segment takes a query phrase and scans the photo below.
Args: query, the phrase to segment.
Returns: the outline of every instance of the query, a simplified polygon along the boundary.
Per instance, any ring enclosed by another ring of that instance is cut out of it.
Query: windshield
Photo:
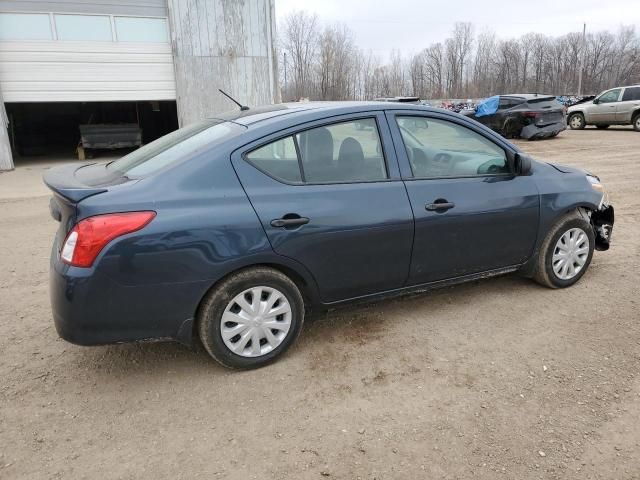
[[[106,170],[131,178],[142,177],[151,174],[200,150],[238,135],[244,132],[246,128],[237,124],[216,119],[208,119],[182,128],[160,138],[107,165]]]

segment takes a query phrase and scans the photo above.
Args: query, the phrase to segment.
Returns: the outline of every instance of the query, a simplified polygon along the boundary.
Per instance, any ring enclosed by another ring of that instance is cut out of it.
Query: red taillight
[[[83,219],[69,232],[61,251],[61,258],[64,262],[77,267],[90,267],[101,250],[112,240],[118,237],[141,229],[151,222],[156,215],[154,211],[142,211],[140,212],[130,212],[99,215]]]
[[[541,113],[539,112],[525,111],[527,112],[523,112],[523,114],[525,117],[534,118],[541,116]]]

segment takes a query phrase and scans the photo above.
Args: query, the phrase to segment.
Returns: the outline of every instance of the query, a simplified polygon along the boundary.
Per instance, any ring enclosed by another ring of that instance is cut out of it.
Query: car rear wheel
[[[586,124],[584,117],[582,113],[575,113],[570,115],[568,122],[570,128],[574,130],[579,129],[584,129]]]
[[[633,122],[632,122],[634,130],[640,132],[640,114],[635,114],[637,115],[633,118]]]
[[[606,124],[599,124],[601,125],[596,125],[596,128],[601,129],[606,129],[610,127],[610,125]]]
[[[266,267],[256,267],[240,271],[226,279],[206,296],[198,313],[199,336],[206,350],[213,358],[226,367],[244,369],[260,367],[269,363],[286,351],[298,337],[304,321],[304,301],[296,284],[284,274],[274,269]]]
[[[564,288],[573,285],[583,276],[590,264],[595,246],[595,236],[589,219],[579,212],[575,212],[562,217],[549,231],[543,242],[538,255],[535,272],[533,278],[539,283],[550,288]]]

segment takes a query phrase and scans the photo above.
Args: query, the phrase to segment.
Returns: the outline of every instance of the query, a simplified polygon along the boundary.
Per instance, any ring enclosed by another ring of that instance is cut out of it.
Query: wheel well
[[[241,267],[234,270],[221,277],[208,288],[198,303],[195,313],[192,331],[192,338],[197,338],[198,318],[201,307],[205,298],[225,280],[231,276],[236,274],[241,271],[259,267],[267,267],[279,271],[291,279],[299,289],[306,306],[310,304],[311,296],[310,287],[307,281],[297,272],[293,269],[279,264],[267,263],[258,263],[256,264]]]

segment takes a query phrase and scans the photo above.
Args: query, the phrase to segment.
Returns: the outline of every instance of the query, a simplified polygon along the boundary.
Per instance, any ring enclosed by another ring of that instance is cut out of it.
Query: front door
[[[394,141],[406,147],[398,149],[400,163],[415,217],[415,238],[409,280],[409,284],[421,284],[519,265],[532,255],[538,229],[539,199],[537,187],[531,177],[514,175],[504,147],[462,121],[453,121],[445,118],[425,117],[421,128],[413,129],[406,127],[417,123],[405,114],[396,112],[390,120]]]
[[[589,107],[589,122],[604,124],[609,123],[616,123],[616,110],[621,91],[621,89],[617,88],[606,92],[599,97],[598,98],[598,104],[595,103]]]
[[[372,113],[313,123],[304,130],[289,129],[250,145],[233,154],[232,161],[239,177],[276,253],[296,260],[310,271],[317,283],[322,301],[328,303],[402,287],[407,279],[413,238],[413,218],[405,187],[400,177],[396,158],[391,143],[389,131],[383,114]]]

